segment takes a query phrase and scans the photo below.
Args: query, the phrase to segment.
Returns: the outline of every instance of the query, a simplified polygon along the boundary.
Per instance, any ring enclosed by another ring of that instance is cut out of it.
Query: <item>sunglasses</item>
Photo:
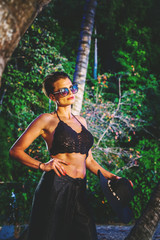
[[[72,93],[75,94],[78,92],[78,84],[75,84],[73,85],[69,88],[63,88],[59,89],[59,91],[53,93],[55,96],[55,94],[59,94],[60,96],[65,97],[68,95],[70,90],[71,90]]]

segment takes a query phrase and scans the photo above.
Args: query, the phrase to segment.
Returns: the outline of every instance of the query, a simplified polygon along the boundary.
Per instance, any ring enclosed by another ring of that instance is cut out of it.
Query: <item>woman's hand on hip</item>
[[[70,164],[65,161],[57,158],[53,158],[48,161],[48,162],[41,164],[40,169],[47,172],[53,170],[54,170],[57,175],[60,176],[62,175],[60,174],[65,175],[66,175],[66,172],[63,166],[61,165],[63,164],[67,165]]]

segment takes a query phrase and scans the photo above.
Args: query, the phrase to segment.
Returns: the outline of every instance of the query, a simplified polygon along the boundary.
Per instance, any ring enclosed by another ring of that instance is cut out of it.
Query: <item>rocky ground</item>
[[[98,240],[124,240],[130,231],[132,227],[133,226],[124,226],[106,225],[97,225]],[[23,226],[20,232],[21,232],[21,237],[14,237],[14,231],[15,229],[13,225],[9,225],[11,226],[4,226],[0,228],[0,240],[26,240],[26,234],[25,230],[27,227],[27,225]],[[153,237],[153,240],[160,240],[160,222]],[[144,238],[143,240],[145,240]]]
[[[124,240],[127,235],[128,235],[130,231],[133,226],[121,226],[105,225],[97,225],[98,239],[99,240]],[[153,240],[160,240],[160,222],[153,237]]]

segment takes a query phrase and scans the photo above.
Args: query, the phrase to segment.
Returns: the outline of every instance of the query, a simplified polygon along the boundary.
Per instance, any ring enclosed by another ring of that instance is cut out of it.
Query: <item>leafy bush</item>
[[[147,128],[149,127],[153,119],[149,112],[146,104],[147,102],[145,91],[134,89],[124,90],[123,85],[123,77],[116,81],[119,82],[119,88],[120,94],[117,93],[117,97],[109,101],[106,100],[107,96],[106,90],[112,75],[102,74],[87,95],[85,93],[85,99],[82,113],[87,120],[89,128],[94,136],[95,142],[92,152],[95,159],[101,165],[108,170],[122,177],[126,177],[134,182],[135,195],[134,200],[131,204],[136,218],[140,216],[150,197],[152,192],[158,181],[160,169],[160,162],[158,162],[159,156],[159,145],[157,141],[147,133],[149,133]],[[90,201],[93,206],[97,222],[119,221],[111,210],[100,190],[97,177],[93,178],[90,173],[88,184]],[[145,118],[148,114],[149,118]],[[92,198],[94,194],[95,199]]]
[[[10,62],[7,67],[3,76],[3,83],[2,87],[3,97],[0,114],[1,132],[0,136],[1,158],[0,164],[1,168],[0,173],[0,181],[4,182],[1,186],[0,190],[2,194],[0,211],[1,213],[1,222],[7,222],[15,221],[23,223],[28,221],[30,212],[33,193],[36,185],[40,177],[41,173],[25,166],[9,158],[9,150],[11,146],[16,140],[25,130],[30,123],[39,115],[45,112],[55,111],[55,106],[49,102],[42,92],[42,83],[45,76],[51,72],[56,71],[65,71],[70,75],[72,75],[74,70],[73,66],[74,62],[69,62],[65,57],[61,55],[54,45],[54,34],[39,25],[38,21],[35,21],[21,40],[19,46],[16,50]],[[45,162],[50,159],[43,139],[38,137],[26,151],[30,155],[36,159]],[[15,193],[16,205],[14,205],[12,197]],[[25,185],[25,189],[21,187]]]
[[[130,172],[126,171],[125,175],[131,179],[133,181],[134,185],[135,195],[133,205],[134,212],[136,218],[140,217],[141,214],[149,200],[151,196],[151,194],[156,186],[160,178],[159,174],[160,172],[160,156],[159,158],[160,147],[159,143],[155,140],[144,139],[140,140],[135,149],[140,154],[140,158],[139,158],[136,169],[133,168]]]

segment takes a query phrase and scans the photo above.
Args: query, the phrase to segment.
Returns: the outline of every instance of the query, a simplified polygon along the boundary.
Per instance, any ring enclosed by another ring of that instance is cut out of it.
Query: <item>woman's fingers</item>
[[[51,159],[46,163],[45,164],[45,165],[43,170],[46,171],[54,170],[55,172],[58,176],[65,175],[66,175],[66,172],[63,166],[64,165],[68,165],[70,164],[65,161],[57,158],[53,158]]]
[[[71,163],[69,163],[64,160],[59,159],[55,158],[52,158],[51,160],[59,162],[65,165],[69,165]]]
[[[132,187],[133,187],[133,185],[132,181],[128,179]],[[120,179],[122,177],[116,176],[116,179]]]
[[[66,172],[63,166],[61,165],[63,164],[68,165],[68,163],[63,160],[56,158],[51,158],[53,159],[49,159],[51,160],[44,165],[46,165],[46,169],[44,170],[49,171],[53,169],[58,176],[62,176],[59,174],[66,175]]]
[[[55,168],[54,170],[56,174],[60,177],[61,176],[58,170]]]
[[[60,162],[55,162],[53,167],[56,167],[53,169],[57,168],[55,169],[58,170],[62,175],[66,175],[66,172],[64,168],[62,167],[64,166],[60,166],[62,165],[58,163]]]
[[[133,188],[133,184],[131,180],[129,180],[130,183]]]
[[[120,179],[122,177],[116,176],[116,179]]]

